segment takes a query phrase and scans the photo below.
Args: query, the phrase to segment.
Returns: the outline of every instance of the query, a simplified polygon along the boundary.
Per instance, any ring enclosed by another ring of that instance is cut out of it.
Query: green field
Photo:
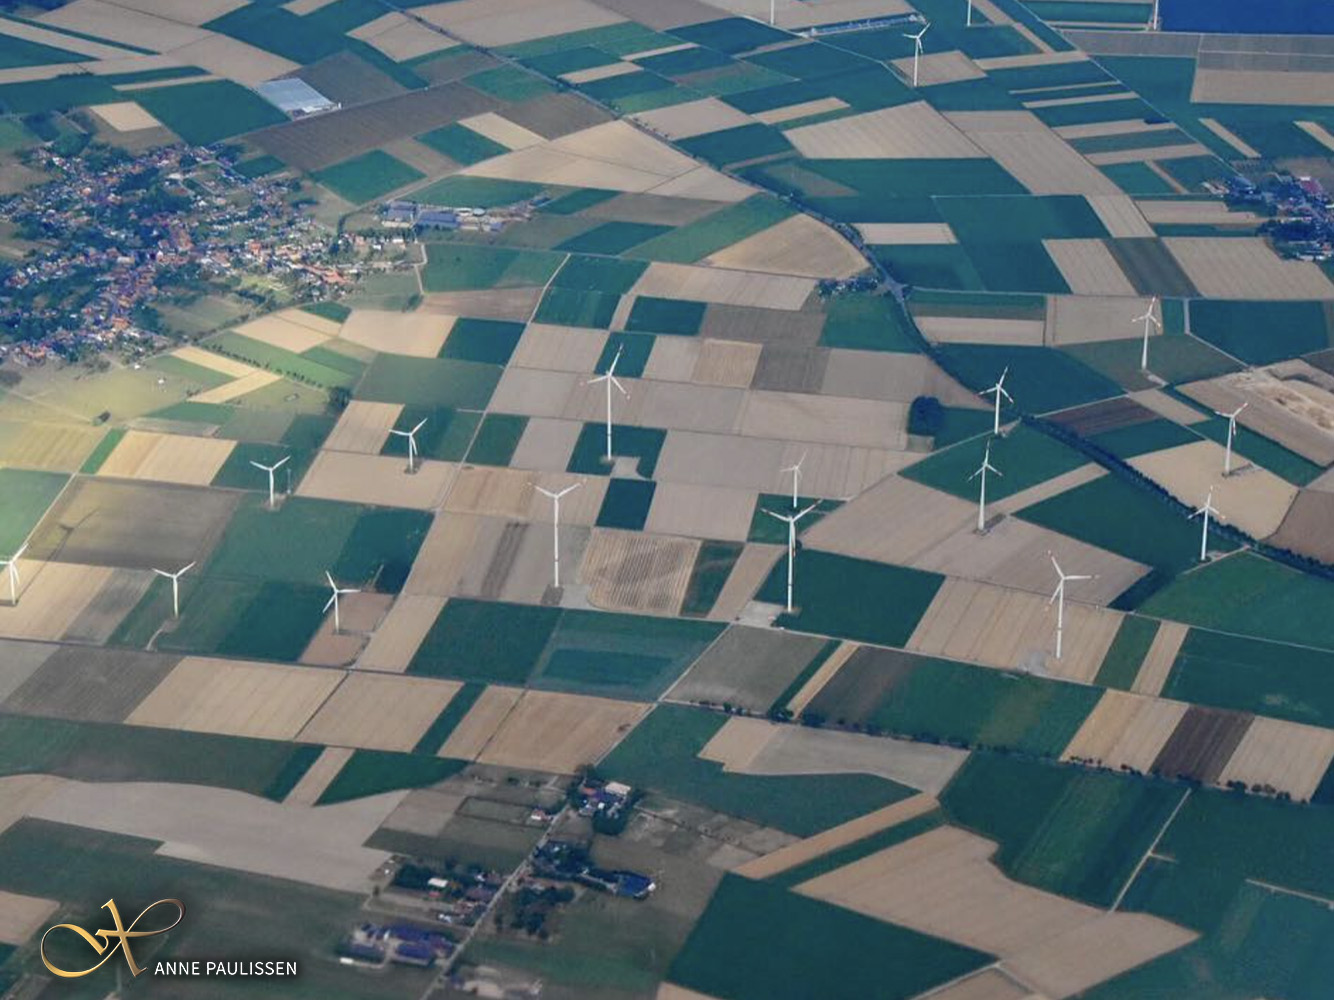
[[[445,358],[432,359],[379,353],[367,369],[356,391],[356,398],[382,402],[396,402],[425,407],[438,407],[480,410],[486,408],[503,369],[496,365]]]
[[[611,295],[619,295],[628,292],[648,266],[646,262],[633,260],[619,260],[578,255],[571,255],[552,279],[551,286],[577,291],[599,292]]]
[[[597,527],[618,529],[630,531],[643,531],[656,489],[656,483],[618,478],[612,478],[609,483],[595,523]]]
[[[1047,435],[1022,424],[1013,428],[1004,438],[989,436],[972,438],[938,452],[902,471],[905,477],[959,497],[976,501],[979,495],[979,479],[969,479],[981,465],[989,445],[991,465],[1000,472],[1000,476],[987,475],[988,502],[1007,497],[1070,471],[1087,463],[1085,456]]]
[[[287,121],[286,116],[252,91],[229,80],[215,80],[198,83],[135,90],[133,99],[189,144],[207,145],[229,137]]]
[[[25,541],[64,487],[69,477],[60,473],[0,467],[0,495],[4,498],[0,513],[0,556],[9,558]]]
[[[385,194],[424,178],[422,172],[380,150],[373,150],[313,173],[313,178],[355,206],[382,198]]]
[[[1326,310],[1321,302],[1247,301],[1230,301],[1201,299],[1190,302],[1191,331],[1197,336],[1250,364],[1267,364],[1324,349],[1332,345]]]
[[[970,387],[979,392],[995,383],[1003,371],[1009,367],[1006,388],[1014,398],[1014,407],[1025,413],[1043,413],[1119,395],[1123,392],[1116,383],[1061,351],[1046,347],[1000,346],[955,343],[940,346],[939,351],[948,369]]]
[[[1235,454],[1249,460],[1297,486],[1306,486],[1323,473],[1325,468],[1289,450],[1276,442],[1242,426],[1238,426],[1234,434],[1233,449]],[[1226,444],[1228,423],[1225,418],[1214,415],[1193,425],[1190,429],[1221,444]]]
[[[401,789],[430,786],[449,778],[463,769],[467,762],[454,759],[395,752],[360,749],[355,751],[318,799],[317,805],[328,805]]]
[[[636,468],[641,476],[651,479],[667,433],[661,429],[613,424],[612,455],[639,458]],[[605,423],[585,423],[573,449],[566,471],[573,473],[604,475],[609,471],[605,460]],[[631,375],[624,367],[618,367],[618,374]]]
[[[427,634],[408,668],[411,673],[493,683],[521,685],[525,683],[550,639],[561,615],[560,609],[455,598],[447,603]]]
[[[804,1000],[818,996],[824,1000],[903,1000],[992,962],[988,955],[785,890],[771,883],[728,874],[671,968],[669,980],[720,1000]]]
[[[478,465],[499,466],[508,466],[530,419],[526,416],[492,413],[488,413],[482,418],[470,447],[466,454],[465,461]]]
[[[1168,335],[1151,339],[1149,372],[1168,383],[1180,383],[1215,377],[1239,369],[1237,363],[1209,345],[1194,337]],[[1133,338],[1068,345],[1060,348],[1084,364],[1130,390],[1149,388],[1157,384],[1145,376],[1140,368],[1141,344]]]
[[[542,185],[510,180],[460,175],[456,175],[437,182],[413,193],[413,198],[424,204],[468,208],[474,207],[487,208],[512,204],[533,198],[544,190]]]
[[[742,161],[784,153],[794,150],[781,130],[764,124],[754,123],[678,140],[677,144],[693,155],[719,167]]]
[[[467,244],[447,243],[427,245],[427,264],[422,268],[421,277],[424,290],[434,292],[544,285],[564,260],[562,255],[550,252],[491,247]]]
[[[1137,677],[1144,658],[1159,630],[1159,623],[1155,620],[1127,614],[1122,620],[1112,644],[1106,654],[1094,681],[1097,686],[1129,691]]]
[[[417,140],[460,164],[469,165],[509,152],[507,147],[458,123],[453,123],[418,136]]]
[[[440,353],[440,357],[487,364],[504,365],[508,362],[524,331],[524,323],[464,317],[455,321],[449,332],[448,337]]]
[[[828,300],[825,308],[826,318],[821,335],[821,343],[827,347],[860,350],[878,350],[906,353],[914,353],[920,350],[919,342],[912,334],[903,308],[890,296],[877,296],[861,294],[841,294]]]
[[[661,234],[671,231],[672,227],[654,224],[617,221],[609,221],[558,245],[557,249],[567,252],[610,255],[620,254]]]
[[[212,485],[232,489],[243,489],[263,493],[267,499],[268,473],[249,464],[254,461],[270,467],[286,458],[287,462],[275,471],[274,478],[275,493],[279,497],[296,489],[314,457],[314,451],[310,449],[295,449],[285,445],[262,442],[241,442],[232,451],[215,476]]]
[[[682,335],[696,335],[704,318],[707,303],[687,300],[659,298],[641,295],[636,297],[625,326],[626,331]]]
[[[1183,576],[1148,601],[1141,610],[1148,614],[1226,632],[1334,650],[1334,619],[1327,613],[1334,598],[1334,583],[1248,552],[1241,552],[1204,566]]]
[[[355,376],[345,371],[306,357],[232,331],[226,331],[206,341],[203,346],[226,356],[235,358],[299,381],[310,383],[323,388],[347,387],[355,383]]]
[[[87,56],[5,34],[0,41],[0,68],[5,69],[49,64],[76,63],[88,60]]]
[[[961,243],[986,244],[1069,238],[1106,238],[1109,234],[1086,200],[1079,196],[1058,195],[1043,197],[939,197],[935,204]]]
[[[804,775],[774,777],[725,772],[720,764],[700,759],[697,754],[728,719],[723,714],[665,704],[656,708],[598,766],[606,775],[672,798],[681,799],[804,838],[914,794],[913,789],[882,778],[861,774]]]
[[[83,475],[92,475],[97,473],[103,464],[123,438],[126,432],[125,428],[113,428],[107,432],[85,459],[79,470]]]
[[[611,325],[620,297],[619,295],[592,291],[583,291],[571,288],[554,286],[547,289],[534,316],[535,322],[598,329],[605,329]]]
[[[692,263],[772,226],[793,214],[792,210],[779,200],[767,195],[755,195],[746,200],[724,208],[653,239],[638,247],[635,255],[652,260],[682,263]]]
[[[994,861],[1013,879],[1102,907],[1110,906],[1135,870],[1186,791],[1170,784],[1132,776],[988,754],[972,754],[940,799],[952,821],[1000,843]]]

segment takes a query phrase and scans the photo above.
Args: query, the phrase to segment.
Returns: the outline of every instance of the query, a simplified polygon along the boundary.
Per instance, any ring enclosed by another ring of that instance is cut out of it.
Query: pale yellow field
[[[727,304],[799,311],[815,289],[815,280],[801,277],[771,275],[709,267],[653,262],[631,290],[631,295],[645,295],[664,298],[678,298]]]
[[[0,34],[35,42],[53,47],[91,57],[97,60],[115,60],[127,56],[127,51],[121,48],[43,28],[36,24],[29,24],[14,20],[7,19],[0,23]]]
[[[1228,477],[1223,477],[1224,447],[1212,441],[1200,441],[1131,458],[1129,464],[1156,482],[1183,503],[1195,509],[1203,505],[1210,488],[1214,489],[1214,506],[1228,522],[1256,538],[1264,538],[1277,530],[1297,493],[1297,489],[1267,470],[1254,466]]]
[[[742,201],[756,193],[754,188],[708,167],[702,166],[667,181],[651,189],[648,193],[664,197],[690,198],[708,201],[729,202]]]
[[[933,810],[940,804],[933,796],[922,794],[913,796],[786,846],[743,865],[735,870],[736,874],[757,879],[768,878],[818,857]]]
[[[1136,290],[1101,239],[1057,239],[1043,241],[1045,248],[1075,295],[1133,296]]]
[[[1062,759],[1093,763],[1115,770],[1126,766],[1146,774],[1189,707],[1186,703],[1131,694],[1108,689],[1062,753]]]
[[[1207,117],[1201,117],[1199,122],[1224,141],[1243,157],[1249,159],[1261,159],[1261,153],[1246,142],[1234,132],[1215,119]],[[1304,127],[1304,123],[1297,122],[1298,127]]]
[[[1198,936],[1192,931],[1144,914],[1111,913],[1009,880],[991,862],[996,843],[947,825],[797,886],[798,892],[1000,956],[1007,970],[1036,991],[1055,1000],[1071,995],[1185,945]]]
[[[1228,299],[1322,299],[1334,297],[1334,285],[1315,263],[1307,261],[1282,260],[1261,237],[1168,237],[1163,241],[1204,297]]]
[[[293,666],[202,657],[187,657],[145,698],[126,720],[127,724],[271,739],[293,739],[345,675],[339,671],[310,669]]]
[[[729,719],[699,751],[697,756],[701,759],[721,764],[724,770],[745,772],[748,765],[767,744],[776,731],[776,724],[766,719],[737,717]]]
[[[1305,105],[1334,106],[1334,92],[1326,73],[1315,71],[1285,71],[1225,69],[1197,67],[1190,101],[1198,103],[1240,104]]]
[[[947,223],[861,223],[856,226],[865,240],[871,245],[940,245],[953,244],[957,242],[955,235]]]
[[[836,97],[825,97],[759,112],[750,117],[765,124],[775,125],[805,117],[832,112],[848,107],[846,102]]]
[[[1214,200],[1188,201],[1171,200],[1146,200],[1136,202],[1137,207],[1148,222],[1155,224],[1212,225],[1254,226],[1263,221],[1262,217],[1249,210],[1232,210],[1225,202]]]
[[[412,312],[387,312],[357,309],[353,311],[343,325],[339,337],[380,352],[420,357],[437,357],[454,322],[454,317],[420,311]]]
[[[747,342],[712,339],[705,339],[699,342],[698,354],[689,380],[702,385],[712,385],[744,388],[750,385],[760,358],[761,345]]]
[[[512,150],[541,144],[546,140],[540,135],[493,112],[488,112],[460,120],[460,124]]]
[[[867,269],[868,263],[855,248],[833,230],[802,212],[705,258],[704,263],[717,267],[819,278],[848,278]]]
[[[1026,987],[1019,985],[997,968],[989,968],[950,984],[930,994],[930,1000],[1041,1000]]]
[[[660,483],[655,491],[644,530],[656,534],[727,540],[744,541],[748,534],[757,497],[754,491],[725,487],[714,487],[695,484]]]
[[[1158,146],[1091,153],[1087,157],[1090,163],[1101,166],[1152,161],[1156,162],[1174,159],[1210,155],[1208,148],[1198,143],[1184,143],[1170,146]]]
[[[731,621],[737,617],[754,596],[776,563],[785,553],[784,546],[756,543],[748,543],[742,551],[708,616],[711,621]]]
[[[130,430],[125,435],[100,468],[98,475],[192,485],[207,485],[211,483],[235,447],[236,442],[222,439],[191,437]]]
[[[1085,61],[1089,58],[1085,53],[1077,49],[1056,52],[1035,36],[1021,24],[1014,24],[1017,30],[1036,45],[1037,52],[1015,56],[1004,56],[978,60],[978,65],[985,70],[1036,66]],[[1006,23],[1011,20],[986,0],[980,0],[974,4],[983,11],[992,23]],[[1000,15],[999,20],[993,12]]]
[[[372,402],[353,400],[347,405],[323,446],[325,450],[353,452],[378,456],[386,441],[390,430],[394,428],[402,410],[402,404]]]
[[[204,367],[235,378],[246,376],[260,369],[241,361],[218,354],[193,345],[185,345],[169,353],[183,361]]]
[[[1240,424],[1323,467],[1334,463],[1334,393],[1318,384],[1325,374],[1298,360],[1268,369],[1252,369],[1210,380],[1193,383],[1180,387],[1186,395],[1219,413],[1232,413],[1246,403],[1238,418]]]
[[[472,707],[451,733],[439,752],[439,756],[473,761],[483,752],[494,735],[513,710],[524,693],[521,689],[489,684]]]
[[[49,562],[45,563],[21,559],[17,566],[20,575],[19,600],[17,605],[8,604],[9,589],[7,582],[0,589],[0,637],[56,641],[61,639],[112,578],[117,570],[108,567]]]
[[[453,47],[457,44],[449,38],[411,20],[401,13],[394,11],[346,33],[351,36],[362,40],[395,61],[405,61]]]
[[[750,124],[751,117],[714,97],[707,97],[702,99],[635,114],[631,116],[654,131],[671,139],[679,139]]]
[[[594,529],[586,549],[578,575],[580,582],[588,586],[588,603],[603,610],[666,615],[679,614],[700,545],[698,540],[607,529]]]
[[[1145,655],[1131,689],[1134,693],[1153,696],[1160,694],[1187,634],[1189,630],[1185,624],[1168,621],[1162,621],[1152,643]]]
[[[212,33],[190,25],[101,0],[75,0],[75,2],[40,16],[37,20],[52,26],[71,30],[116,42],[163,52],[211,37]]]
[[[344,595],[340,601],[340,612],[337,630],[332,613],[327,613],[297,661],[303,664],[333,667],[351,666],[366,646],[370,635],[386,615],[394,599],[393,595],[363,591]]]
[[[916,321],[926,337],[936,343],[973,343],[1027,346],[1041,346],[1044,342],[1044,324],[1038,320],[1012,319],[997,319],[961,316],[919,316]]]
[[[1154,231],[1136,205],[1133,199],[1123,194],[1086,195],[1087,200],[1112,237],[1117,238],[1154,237]]]
[[[188,65],[195,65],[217,75],[234,81],[244,86],[253,87],[267,80],[289,74],[300,68],[298,64],[280,56],[221,33],[212,33],[207,37],[171,50],[172,55]]]
[[[975,63],[960,51],[950,51],[924,54],[919,60],[916,68],[918,85],[922,87],[982,78],[986,75]],[[914,74],[914,59],[909,57],[891,60],[906,82],[911,82]]]
[[[532,690],[525,692],[478,756],[478,762],[566,774],[574,773],[584,765],[597,761],[643,717],[650,706],[625,701]]]
[[[1328,150],[1334,151],[1334,136],[1321,124],[1310,121],[1298,121],[1294,123]]]
[[[1310,801],[1334,758],[1334,730],[1257,716],[1248,728],[1241,742],[1218,778],[1218,784],[1226,785],[1234,781],[1242,782],[1249,787],[1259,786],[1263,789],[1288,793],[1296,801]]]
[[[48,923],[49,919],[59,906],[57,901],[0,890],[0,944],[23,945]]]
[[[806,681],[793,696],[786,706],[794,717],[799,717],[809,704],[832,679],[860,646],[844,640]]]
[[[410,751],[461,687],[460,682],[424,677],[412,677],[382,673],[352,672],[323,703],[300,734],[301,741],[379,750]]]
[[[53,79],[57,77],[79,72],[80,64],[76,63],[64,63],[39,66],[28,66],[0,69],[0,84],[23,83]]]
[[[116,131],[131,131],[150,128],[162,127],[162,123],[139,105],[131,101],[96,106],[89,110]]]
[[[470,555],[485,517],[445,513],[435,516],[402,591],[406,595],[445,597],[454,594],[460,578],[469,561]]]
[[[330,335],[319,331],[307,325],[295,322],[279,314],[270,314],[238,326],[234,332],[294,353],[300,353],[326,342]]]
[[[1142,132],[1162,131],[1177,128],[1173,122],[1149,123],[1142,119],[1132,119],[1106,122],[1099,122],[1062,126],[1053,129],[1064,139],[1086,138],[1113,135],[1123,135]]]
[[[1035,115],[1027,111],[971,111],[950,113],[946,117],[966,134],[971,141],[992,157],[1034,194],[1114,195],[1121,193],[1114,183],[1094,167],[1061,137],[1050,129]]]
[[[890,476],[829,515],[803,533],[803,543],[808,547],[855,557],[907,566],[953,534],[967,530],[976,519],[976,507],[971,503],[898,476]]]
[[[193,401],[201,403],[225,403],[244,396],[282,380],[282,376],[275,372],[263,370],[256,370],[231,382],[200,393],[192,397]]]
[[[562,74],[560,78],[569,83],[578,84],[587,83],[629,74],[640,71],[640,67],[633,62],[621,61],[606,65],[593,67]]]
[[[776,25],[790,29],[802,28],[812,25],[907,13],[911,10],[905,0],[821,0],[815,4],[802,0],[778,0],[774,8]],[[711,6],[768,23],[771,6],[767,0],[713,0]]]
[[[325,747],[315,761],[283,800],[284,805],[314,806],[324,792],[351,758],[354,752],[353,748],[335,747]]]
[[[1062,346],[1070,344],[1121,339],[1140,339],[1143,335],[1143,322],[1134,322],[1134,317],[1142,316],[1149,307],[1151,300],[1134,296],[1133,288],[1125,295],[1056,295],[1048,296],[1045,343]],[[1150,329],[1151,340],[1162,334],[1156,326]],[[1162,315],[1155,306],[1155,316]],[[1149,348],[1151,361],[1153,347]]]
[[[748,436],[777,438],[784,440],[872,448],[877,446],[901,449],[906,445],[906,403],[757,390],[747,393],[735,433]]]
[[[531,323],[525,329],[510,361],[511,366],[557,371],[568,371],[587,375],[593,371],[609,336],[608,331]]]
[[[438,616],[445,602],[444,597],[418,596],[399,596],[383,621],[376,630],[365,650],[355,664],[358,669],[375,670],[398,673],[406,670],[422,641]]]
[[[116,0],[116,5],[122,7],[154,15],[185,24],[200,25],[220,17],[239,7],[244,6],[244,0]]]
[[[474,44],[489,47],[507,45],[555,34],[560,34],[617,23],[624,20],[621,16],[599,7],[588,0],[555,0],[536,6],[528,0],[458,0],[416,8],[412,13]]]
[[[913,158],[976,158],[986,155],[945,117],[924,102],[920,101],[791,129],[784,134],[803,155],[825,159]]]
[[[1149,389],[1128,394],[1132,399],[1161,416],[1186,426],[1209,419],[1195,408],[1187,405],[1157,389]]]
[[[368,504],[430,510],[439,505],[454,476],[455,464],[428,460],[419,462],[414,473],[407,473],[405,459],[397,456],[367,455],[321,450],[304,477],[298,490],[298,495]]]
[[[65,779],[52,775],[38,775],[20,774],[0,778],[0,834],[30,813],[43,801],[52,795],[65,784]]]

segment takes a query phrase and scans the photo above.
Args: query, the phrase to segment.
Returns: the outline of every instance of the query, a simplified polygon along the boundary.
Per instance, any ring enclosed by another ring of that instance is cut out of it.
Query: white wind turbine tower
[[[969,477],[969,481],[980,476],[980,489],[977,531],[980,535],[985,532],[986,480],[988,471],[1000,476],[1003,474],[989,462],[990,449],[990,442],[988,442],[985,450],[983,464]]]
[[[1211,514],[1218,521],[1226,520],[1222,514],[1212,504],[1213,490],[1212,486],[1207,495],[1204,505],[1192,513],[1190,517],[1202,516],[1202,529],[1200,551],[1200,562],[1207,561],[1207,538]]]
[[[606,383],[606,460],[609,464],[613,461],[612,450],[612,429],[613,425],[612,414],[612,387],[614,386],[625,398],[629,399],[629,393],[616,378],[614,373],[622,353],[623,348],[618,348],[617,352],[607,370],[604,374],[589,380],[586,384],[591,385],[599,383]]]
[[[192,562],[176,572],[172,573],[157,569],[153,569],[154,574],[171,580],[172,585],[173,607],[173,617],[179,618],[179,583],[180,577],[193,567],[196,563]]]
[[[1154,313],[1158,300],[1155,295],[1151,300],[1145,314],[1134,318],[1133,322],[1144,322],[1140,369],[1147,372],[1148,366],[1148,360],[1149,340],[1151,332],[1151,327],[1155,326],[1162,330],[1162,325]]]
[[[539,486],[534,486],[535,490],[549,498],[553,501],[553,545],[554,579],[553,584],[555,588],[560,589],[560,548],[559,543],[560,499],[583,484],[576,482],[559,491],[552,491]]]
[[[1067,582],[1095,579],[1089,575],[1065,574],[1056,560],[1053,553],[1049,552],[1049,557],[1060,580],[1048,603],[1049,608],[1054,601],[1058,604],[1058,613],[1055,656],[1059,660],[1062,655],[1063,621],[1065,586]]]
[[[817,504],[813,503],[800,511],[790,515],[781,514],[765,509],[764,512],[775,519],[785,522],[788,526],[788,557],[786,603],[786,609],[789,614],[793,611],[793,593],[796,532],[796,525],[799,520],[816,508]]]
[[[11,606],[16,606],[18,602],[18,588],[20,581],[17,563],[28,546],[26,541],[6,560],[0,560],[0,566],[5,567],[9,582]]]
[[[286,463],[288,462],[291,456],[290,455],[283,458],[272,466],[267,466],[255,461],[250,461],[251,465],[267,473],[268,477],[268,505],[271,510],[275,508],[275,472]]]
[[[1146,30],[1151,31],[1159,31],[1161,26],[1159,9],[1160,5],[1158,0],[1154,0],[1150,19],[1146,26]]]
[[[786,473],[791,473],[793,478],[792,485],[792,505],[793,509],[797,508],[799,501],[799,489],[802,466],[806,457],[807,453],[804,451],[798,461],[792,466],[786,467],[779,471]]]
[[[1225,477],[1231,474],[1231,465],[1233,445],[1237,419],[1240,413],[1248,406],[1248,402],[1244,402],[1241,406],[1231,413],[1223,413],[1215,411],[1216,415],[1228,419],[1228,430],[1226,442],[1224,472]]]
[[[424,426],[428,418],[423,418],[410,431],[390,430],[389,434],[406,438],[408,443],[408,463],[407,470],[410,474],[416,471],[417,449],[415,438],[416,433]]]
[[[335,635],[341,631],[340,610],[340,603],[339,599],[342,595],[358,593],[358,588],[339,588],[332,577],[330,572],[326,570],[326,577],[332,592],[331,597],[322,610],[326,613],[332,606],[334,614],[334,629]]]
[[[973,4],[972,0],[967,0],[966,19],[966,27],[972,27],[972,20]]]
[[[918,84],[918,73],[920,56],[923,54],[923,45],[922,40],[925,33],[929,30],[930,24],[928,23],[916,34],[905,33],[904,37],[914,40],[913,73],[912,85],[915,89]]]
[[[770,4],[769,23],[771,26],[775,25],[776,19],[776,0],[770,0]]]
[[[1000,416],[1002,396],[1013,404],[1013,398],[1004,387],[1004,381],[1008,374],[1008,365],[1002,372],[996,384],[989,388],[982,391],[980,395],[994,394],[995,398],[993,435],[999,435],[1000,427]]]

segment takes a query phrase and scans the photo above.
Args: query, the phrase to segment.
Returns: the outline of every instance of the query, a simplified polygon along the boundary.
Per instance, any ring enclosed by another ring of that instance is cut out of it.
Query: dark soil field
[[[1208,784],[1215,782],[1252,723],[1252,714],[1192,706],[1183,717],[1155,760],[1151,770],[1168,778],[1186,778]]]
[[[4,711],[91,722],[122,722],[176,665],[179,657],[115,649],[79,649],[64,647],[57,650],[44,665],[7,698],[3,705]]]

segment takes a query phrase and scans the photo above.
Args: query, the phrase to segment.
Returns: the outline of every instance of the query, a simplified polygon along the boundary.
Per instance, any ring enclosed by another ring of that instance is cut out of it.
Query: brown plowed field
[[[1168,739],[1152,765],[1153,771],[1169,778],[1188,778],[1209,784],[1217,781],[1251,725],[1253,715],[1192,705]]]

